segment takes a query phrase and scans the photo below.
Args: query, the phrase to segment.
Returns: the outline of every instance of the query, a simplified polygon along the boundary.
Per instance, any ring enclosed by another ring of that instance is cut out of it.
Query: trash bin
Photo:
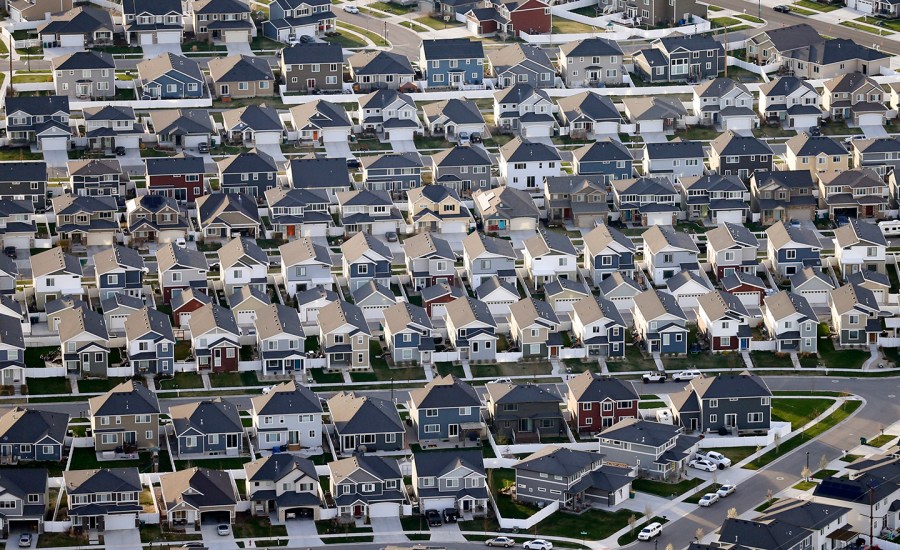
[[[630,493],[629,498],[634,499],[636,496],[636,492],[634,490],[630,490]]]
[[[864,437],[860,437],[860,444],[862,445],[866,445],[867,443],[867,439]]]

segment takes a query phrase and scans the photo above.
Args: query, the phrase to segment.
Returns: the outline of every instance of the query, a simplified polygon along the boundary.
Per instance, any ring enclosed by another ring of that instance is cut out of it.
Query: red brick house
[[[529,34],[546,34],[551,32],[551,18],[549,5],[541,0],[527,0],[520,2],[514,0],[506,2],[487,0],[475,6],[466,13],[468,24],[468,29],[479,36],[485,36],[500,33],[508,33],[518,37],[520,30]]]
[[[723,289],[737,297],[745,306],[752,307],[760,307],[766,295],[766,284],[760,277],[740,271],[736,271],[721,278],[720,283]]]
[[[422,299],[422,306],[431,318],[439,317],[443,318],[445,314],[445,304],[466,295],[465,291],[461,287],[449,284],[445,282],[440,282],[434,285],[425,288],[421,291]]]
[[[204,194],[204,175],[205,171],[203,157],[186,157],[146,158],[146,180],[149,193],[171,197],[183,204],[194,204],[196,199]]]
[[[586,371],[567,380],[567,392],[566,396],[568,410],[572,412],[578,433],[596,433],[624,419],[639,418],[639,396],[631,384],[614,378],[604,377]]]

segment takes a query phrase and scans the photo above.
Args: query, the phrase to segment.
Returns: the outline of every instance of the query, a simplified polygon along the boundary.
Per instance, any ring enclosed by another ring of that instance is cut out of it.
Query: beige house
[[[887,109],[884,104],[884,91],[874,79],[859,72],[843,73],[825,82],[822,93],[822,105],[824,110],[834,119],[838,120],[842,119],[854,125],[880,125],[884,123]]]
[[[325,355],[328,369],[333,369],[347,368],[352,369],[366,369],[370,367],[370,341],[372,336],[360,306],[340,300],[327,304],[319,311],[318,318],[320,327],[319,338],[320,346]]]
[[[466,233],[474,223],[474,219],[468,208],[462,204],[459,195],[453,188],[440,185],[427,185],[408,189],[407,194],[409,212],[417,231],[435,231],[441,233]]]
[[[527,298],[510,305],[510,329],[513,341],[517,343],[523,353],[523,358],[548,358],[548,356],[558,356],[563,341],[557,331],[559,327],[559,320],[552,308],[546,301]]]
[[[95,451],[99,452],[110,451],[121,448],[127,452],[140,449],[159,448],[159,404],[155,393],[140,383],[133,380],[127,380],[102,395],[89,399],[88,404]]]
[[[811,136],[803,131],[787,141],[785,158],[787,170],[809,170],[813,176],[830,173],[839,173],[849,169],[850,153],[841,144],[827,136]]]
[[[8,0],[7,5],[10,20],[14,22],[37,21],[44,20],[48,14],[56,14],[69,11],[73,8],[73,0]]]
[[[274,77],[270,64],[261,58],[244,54],[211,59],[208,64],[213,86],[213,94],[219,98],[227,97],[236,98],[269,97],[275,96],[276,90]]]

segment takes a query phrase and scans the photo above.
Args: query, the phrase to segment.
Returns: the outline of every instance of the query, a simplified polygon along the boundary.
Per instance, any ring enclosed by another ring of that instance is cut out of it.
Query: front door
[[[312,78],[310,78],[306,80],[306,85],[308,89],[315,89],[316,87],[316,79]]]
[[[225,96],[229,95],[230,91],[229,85],[227,84],[224,84],[220,85],[220,95]]]
[[[220,348],[216,348],[213,350],[214,360],[214,366],[219,368],[222,364],[222,351]]]
[[[361,517],[362,515],[362,506],[360,505],[354,505],[353,511],[354,509],[353,515],[356,517]]]

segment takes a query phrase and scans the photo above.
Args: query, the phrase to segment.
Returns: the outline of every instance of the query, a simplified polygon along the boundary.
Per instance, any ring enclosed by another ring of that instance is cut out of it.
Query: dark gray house
[[[312,42],[292,45],[281,50],[278,60],[283,80],[288,92],[301,93],[307,93],[311,90],[334,91],[341,91],[344,60],[340,44]]]
[[[647,82],[660,82],[683,81],[698,82],[707,78],[718,76],[725,68],[726,58],[724,49],[721,43],[706,35],[687,35],[683,36],[661,38],[654,41],[649,48],[638,51],[634,56],[634,64],[636,73]]]
[[[608,506],[617,505],[628,498],[632,482],[631,469],[604,465],[604,455],[599,453],[559,447],[548,445],[524,458],[513,466],[516,473],[516,501],[542,506],[554,502],[559,502],[562,509],[578,511],[586,507],[590,507],[593,500]]]
[[[398,515],[400,505],[406,502],[406,495],[403,477],[397,458],[358,454],[352,457],[333,461],[328,464],[329,472],[329,488],[341,518],[368,518],[371,505],[390,503],[396,505]]]
[[[616,462],[638,470],[640,474],[650,477],[668,479],[677,477],[686,470],[688,464],[698,449],[700,438],[685,434],[682,427],[669,424],[645,421],[638,419],[624,419],[599,433],[599,451],[607,462]]]
[[[773,167],[773,152],[767,143],[751,135],[741,135],[729,130],[710,142],[709,166],[711,170],[723,175],[737,175],[742,181],[747,181],[751,175],[759,171],[771,171]]]
[[[0,462],[37,461],[61,461],[69,417],[67,413],[54,412],[36,409],[14,407],[0,417]]]
[[[410,418],[420,441],[433,440],[449,440],[458,442],[468,439],[468,434],[477,432],[479,440],[484,427],[481,418],[481,400],[470,384],[451,375],[434,379],[422,388],[417,388],[410,391]]]
[[[140,298],[142,294],[144,276],[147,271],[142,256],[134,249],[118,245],[114,245],[97,253],[93,257],[98,286],[101,300],[108,298],[117,293],[121,293]]]
[[[172,374],[174,370],[174,355],[175,341],[169,316],[162,311],[145,307],[136,313],[129,315],[125,322],[126,348],[129,360],[134,369],[136,375],[145,373],[160,374]]]
[[[183,458],[191,455],[212,456],[224,455],[235,456],[242,453],[243,447],[244,431],[240,416],[236,406],[230,402],[218,397],[214,399],[170,407],[170,413],[177,445],[177,454]]]
[[[328,406],[335,429],[336,444],[334,449],[343,454],[351,454],[363,448],[369,451],[395,451],[405,448],[405,427],[394,405],[391,401],[371,396],[359,396],[352,392],[341,391],[328,399]]]
[[[595,142],[580,147],[572,151],[573,158],[572,165],[575,173],[581,175],[601,175],[606,182],[619,179],[632,178],[634,159],[629,149],[616,139],[603,138]]]
[[[224,158],[217,163],[222,193],[240,193],[261,199],[267,190],[276,186],[278,167],[274,159],[262,151],[256,150]]]
[[[33,525],[38,533],[43,533],[44,518],[49,502],[49,495],[48,470],[44,468],[15,468],[0,470],[0,496],[4,503],[3,519],[0,523],[0,535],[11,540],[17,540],[16,536],[10,536],[10,528],[14,521],[16,526],[25,525],[30,531]]]
[[[771,421],[771,403],[772,393],[762,378],[747,371],[738,375],[724,374],[693,379],[684,391],[672,395],[674,419],[686,430],[693,432],[718,432],[722,431],[744,433],[764,432],[769,429]]]
[[[401,153],[389,153],[381,155],[362,157],[361,161],[363,170],[364,188],[374,191],[387,191],[396,197],[405,198],[405,191],[412,188],[421,186],[421,171],[423,166],[421,156],[416,152],[405,152]]]
[[[487,413],[495,433],[498,437],[506,439],[514,443],[541,442],[542,438],[566,438],[565,420],[561,412],[562,398],[553,391],[534,384],[490,383],[485,386],[487,393],[486,399]]]
[[[69,516],[74,526],[92,530],[105,531],[136,529],[138,525],[138,516],[144,507],[138,502],[143,489],[138,469],[134,467],[128,468],[109,468],[86,470],[72,470],[64,472],[64,489],[68,500]]]
[[[45,211],[47,175],[47,163],[40,161],[23,161],[25,162],[5,163],[0,171],[0,199],[7,200],[16,200],[19,196],[26,200],[30,200],[34,205],[36,210]]]
[[[445,451],[421,453],[414,454],[412,468],[412,484],[413,490],[419,501],[421,510],[437,510],[456,509],[460,515],[471,514],[477,517],[485,515],[488,507],[488,492],[486,486],[486,475],[481,451],[477,449],[465,450],[456,449]]]
[[[432,168],[434,183],[454,189],[460,195],[467,194],[476,189],[488,189],[491,185],[491,175],[492,161],[486,150],[479,147],[456,146],[450,149],[445,149],[431,156]]]

